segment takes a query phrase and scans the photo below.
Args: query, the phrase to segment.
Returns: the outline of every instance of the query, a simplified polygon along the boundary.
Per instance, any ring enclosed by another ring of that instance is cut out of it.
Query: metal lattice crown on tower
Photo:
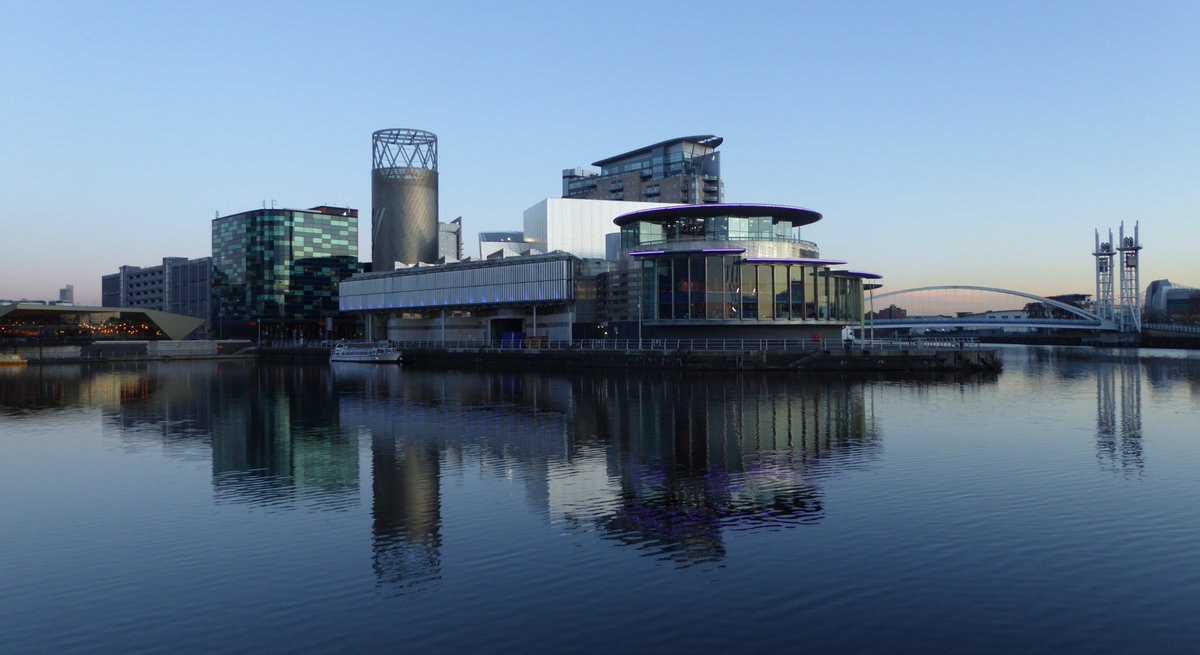
[[[412,178],[416,172],[422,170],[437,173],[437,137],[434,133],[422,130],[401,128],[379,130],[373,133],[373,169],[385,177],[394,178]]]

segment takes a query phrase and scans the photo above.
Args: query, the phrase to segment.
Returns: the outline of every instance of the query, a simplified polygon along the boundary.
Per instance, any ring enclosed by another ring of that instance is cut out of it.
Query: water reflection
[[[863,387],[838,381],[801,381],[788,377],[741,376],[730,379],[683,378],[615,381],[603,396],[613,401],[602,405],[617,445],[612,473],[619,481],[618,502],[595,520],[613,539],[642,548],[647,554],[683,562],[716,560],[724,556],[723,531],[779,527],[819,521],[825,512],[816,482],[832,468],[861,465],[874,456],[880,442],[873,424],[868,424]]]
[[[274,511],[362,508],[370,530],[372,567],[377,580],[388,587],[420,584],[442,576],[447,511],[475,495],[515,488],[523,500],[522,517],[532,514],[549,530],[572,536],[590,534],[635,553],[683,566],[722,561],[734,532],[785,529],[820,522],[826,517],[825,482],[850,470],[869,466],[883,454],[872,402],[878,383],[780,375],[711,375],[668,373],[557,374],[423,371],[375,365],[257,365],[251,362],[175,362],[159,364],[33,367],[0,375],[0,419],[22,421],[47,411],[98,411],[104,436],[130,452],[154,447],[173,457],[210,461],[214,500]],[[1035,349],[1019,374],[1037,389],[1066,385],[1080,391],[1074,422],[1091,423],[1091,388],[1095,389],[1095,454],[1104,469],[1139,476],[1145,465],[1142,435],[1143,377],[1150,391],[1185,379],[1200,389],[1194,361],[1162,362],[1135,357],[1086,358]],[[463,516],[464,521],[492,520],[492,530],[519,517]],[[919,393],[935,387],[916,380],[909,386]]]
[[[211,460],[214,489],[218,500],[283,508],[296,499],[329,507],[357,503],[358,483],[357,435],[354,429],[342,429],[327,367],[256,366],[246,361],[185,361],[30,367],[10,379],[12,384],[0,383],[0,410],[18,417],[52,409],[99,409],[102,420],[101,432],[130,451],[153,447],[179,458]]]
[[[214,388],[214,414],[212,432],[213,485],[219,499],[288,508],[290,501],[300,500],[329,507],[339,507],[356,503],[359,484],[356,429],[342,426],[338,404],[330,391],[331,380],[328,369],[322,367],[256,366],[236,369],[233,373],[221,376],[221,384]]]
[[[335,367],[343,419],[364,427],[371,435],[374,487],[376,569],[384,580],[437,576],[440,461],[459,472],[464,461],[477,462],[483,474],[522,485],[527,503],[550,522],[569,532],[594,531],[650,555],[682,562],[719,560],[724,554],[723,531],[783,527],[821,520],[824,512],[817,480],[835,470],[861,465],[874,456],[880,441],[867,413],[864,386],[836,380],[801,380],[788,376],[738,376],[730,377],[630,374],[551,377],[547,375],[411,371],[387,367]]]
[[[1120,360],[1099,362],[1096,368],[1097,400],[1097,456],[1103,468],[1115,472],[1135,472],[1140,474],[1144,468],[1142,444],[1142,362],[1137,356]]]

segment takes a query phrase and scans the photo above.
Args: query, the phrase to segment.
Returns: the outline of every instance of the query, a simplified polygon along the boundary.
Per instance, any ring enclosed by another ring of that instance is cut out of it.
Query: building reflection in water
[[[226,375],[215,390],[213,427],[213,483],[219,499],[270,505],[298,501],[323,507],[347,506],[358,503],[359,477],[356,430],[352,427],[343,427],[328,368],[321,366],[260,365],[239,370],[236,378]]]
[[[177,458],[212,462],[213,489],[219,501],[275,506],[281,503],[302,502],[323,508],[357,504],[359,480],[356,430],[341,428],[336,400],[330,390],[330,373],[326,366],[269,366],[247,361],[188,361],[28,367],[14,385],[0,384],[0,406],[10,401],[26,408],[83,407],[101,410],[103,433],[132,451],[154,446]]]
[[[399,367],[336,363],[332,366],[344,421],[358,425],[370,440],[372,469],[373,565],[382,583],[412,585],[439,577],[441,564],[441,479],[444,466],[460,472],[466,465],[477,466],[484,477],[517,481],[524,484],[526,498],[541,508],[546,504],[548,460],[564,454],[568,412],[562,402],[570,402],[570,388],[565,381],[541,376],[505,376],[458,372],[402,371]]]
[[[861,465],[875,456],[879,437],[867,417],[865,387],[837,380],[799,379],[788,376],[747,375],[730,377],[614,379],[591,395],[596,406],[604,409],[607,432],[613,445],[610,470],[620,481],[617,504],[595,520],[611,538],[639,547],[650,555],[685,562],[714,560],[724,557],[724,531],[775,528],[820,521],[824,511],[818,481],[834,469]]]
[[[823,482],[852,468],[868,466],[881,453],[868,383],[785,375],[723,375],[619,372],[574,374],[426,371],[374,365],[276,365],[247,362],[176,362],[124,367],[43,367],[0,382],[0,406],[100,406],[108,434],[131,447],[150,444],[181,456],[210,456],[215,499],[273,508],[307,507],[318,510],[360,505],[360,495],[369,485],[373,565],[378,581],[389,586],[415,584],[441,576],[447,476],[453,481],[455,498],[493,491],[498,484],[519,486],[527,503],[551,528],[569,533],[592,533],[644,555],[686,564],[723,559],[730,531],[788,528],[819,521],[824,518]]]
[[[1097,457],[1103,467],[1114,472],[1142,472],[1144,467],[1142,435],[1142,361],[1138,356],[1113,360],[1100,360],[1096,365],[1097,399]]]
[[[820,520],[824,513],[817,481],[832,471],[864,464],[876,454],[879,440],[867,416],[864,386],[840,381],[799,380],[788,376],[722,376],[622,373],[607,375],[554,376],[512,373],[434,372],[348,365],[334,369],[343,420],[364,426],[371,434],[376,569],[382,581],[406,583],[437,576],[441,541],[439,489],[444,468],[460,474],[465,466],[479,466],[481,473],[523,485],[527,501],[552,523],[568,531],[593,531],[647,553],[685,563],[723,558],[722,532],[797,525]]]

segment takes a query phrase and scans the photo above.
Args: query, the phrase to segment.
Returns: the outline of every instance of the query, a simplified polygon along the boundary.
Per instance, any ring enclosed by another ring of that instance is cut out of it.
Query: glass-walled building
[[[214,328],[222,338],[260,336],[273,339],[322,338],[329,336],[338,312],[338,289],[340,281],[363,270],[358,260],[358,211],[354,209],[322,206],[306,210],[282,209],[259,209],[214,219],[212,228]]]
[[[619,309],[620,302],[610,299],[615,321],[637,321],[640,329],[662,336],[725,338],[740,336],[754,338],[836,338],[844,325],[861,322],[863,307],[863,274],[832,268],[847,263],[821,258],[817,244],[800,238],[801,228],[821,220],[821,213],[796,207],[755,204],[709,204],[650,208],[625,214],[614,220],[621,230],[621,271],[630,307]],[[609,286],[618,287],[622,281],[614,280]]]

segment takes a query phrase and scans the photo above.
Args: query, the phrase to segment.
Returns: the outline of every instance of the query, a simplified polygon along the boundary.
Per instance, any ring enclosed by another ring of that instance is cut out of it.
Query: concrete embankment
[[[30,364],[62,364],[108,362],[187,360],[248,358],[255,356],[251,342],[242,340],[208,341],[201,340],[181,341],[100,341],[78,345],[38,345],[17,347],[11,356]]]
[[[834,371],[1000,371],[1002,362],[997,350],[979,349],[776,351],[705,351],[660,349],[654,350],[575,350],[422,348],[403,350],[403,365],[415,367],[513,367],[546,369],[579,368],[669,368],[693,370]]]

